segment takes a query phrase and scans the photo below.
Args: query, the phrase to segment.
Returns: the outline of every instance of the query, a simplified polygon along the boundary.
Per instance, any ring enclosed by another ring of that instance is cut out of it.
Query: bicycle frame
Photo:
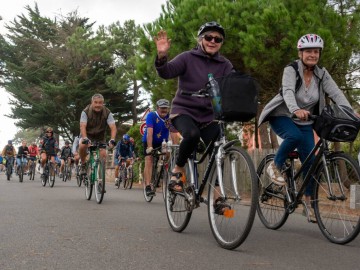
[[[202,155],[198,160],[195,159],[197,151],[195,150],[192,157],[188,159],[191,183],[194,187],[195,191],[196,201],[203,202],[202,195],[204,191],[209,178],[212,172],[212,168],[215,161],[216,165],[217,178],[220,190],[220,196],[225,197],[225,193],[222,176],[222,168],[221,166],[224,155],[224,150],[230,147],[239,141],[238,139],[227,142],[224,131],[225,131],[225,124],[222,120],[218,120],[220,129],[220,133],[219,140],[210,143],[207,147],[205,151]],[[202,163],[210,153],[210,159],[208,163],[203,177],[199,187],[198,171],[197,166]],[[235,177],[233,177],[233,183],[234,190],[236,194],[237,199],[241,198],[235,184]],[[212,149],[211,155],[210,149]]]
[[[97,176],[98,165],[100,161],[100,155],[99,146],[97,145],[95,146],[90,146],[89,149],[89,156],[88,165],[90,168],[91,169],[90,178],[91,183],[94,184],[95,180],[96,180]]]
[[[323,163],[325,169],[326,177],[331,195],[332,193],[331,186],[329,182],[330,180],[328,169],[326,165],[326,157],[329,153],[328,145],[326,140],[320,138],[314,147],[311,152],[307,157],[298,171],[294,174],[293,165],[294,167],[293,160],[291,165],[286,167],[288,168],[285,171],[287,175],[288,183],[289,187],[290,188],[286,187],[286,199],[289,204],[287,208],[289,213],[293,212],[301,200],[304,194],[305,190],[307,186],[310,181],[313,174],[318,168],[319,164]],[[304,171],[304,167],[311,162],[313,156],[315,157],[300,187],[298,191],[296,189],[296,182],[300,177]],[[280,198],[282,197],[276,194],[271,195]],[[293,192],[290,195],[289,190]],[[318,153],[315,155],[316,151]]]

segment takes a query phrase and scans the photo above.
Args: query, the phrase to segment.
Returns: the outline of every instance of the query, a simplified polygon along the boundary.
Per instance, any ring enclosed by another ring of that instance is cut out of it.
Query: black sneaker
[[[147,185],[145,188],[146,196],[154,196],[155,194],[155,193],[152,189],[150,185]]]

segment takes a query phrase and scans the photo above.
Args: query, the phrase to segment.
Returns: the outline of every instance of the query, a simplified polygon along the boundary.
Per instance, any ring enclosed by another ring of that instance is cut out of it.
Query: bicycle
[[[17,174],[19,177],[19,182],[23,182],[23,179],[25,171],[25,167],[27,163],[27,155],[23,154],[20,157],[19,155],[20,161],[20,166],[18,165],[16,169],[17,170]]]
[[[220,134],[217,139],[209,144],[204,153],[195,151],[193,155],[188,159],[186,166],[186,177],[183,181],[183,186],[182,191],[176,191],[168,187],[165,190],[165,202],[167,218],[172,229],[177,232],[182,232],[187,226],[190,220],[193,210],[199,207],[201,203],[206,203],[209,221],[212,233],[217,242],[222,248],[229,249],[234,249],[241,245],[245,240],[250,232],[255,217],[256,209],[256,200],[258,196],[256,172],[252,160],[245,150],[234,145],[240,140],[235,140],[227,141],[225,133],[225,121],[221,120],[214,120],[218,123],[220,130]],[[170,155],[167,177],[170,180],[171,173],[175,164],[179,149],[179,145],[173,145],[168,147]],[[201,183],[199,179],[198,165],[204,162],[207,157],[209,157]],[[205,98],[210,96],[207,91],[201,90],[195,93],[181,92],[184,94]],[[207,189],[207,199],[202,196]]]
[[[68,179],[69,181],[71,180],[72,168],[72,162],[71,164],[72,158],[70,157],[68,157],[64,163],[64,170],[62,175],[62,179],[65,183]]]
[[[36,159],[32,160],[31,157],[28,162],[29,174],[29,180],[34,180],[36,167]]]
[[[99,148],[106,148],[106,144],[96,142],[92,142],[91,146],[88,149],[89,158],[86,163],[86,169],[87,173],[79,175],[81,179],[84,183],[85,189],[85,196],[87,200],[91,199],[93,188],[94,186],[95,195],[97,203],[100,204],[104,198],[105,188],[105,159],[100,158],[100,153]],[[84,144],[88,144],[88,141],[83,141]]]
[[[124,182],[123,185],[124,189],[132,189],[134,178],[134,172],[133,168],[134,160],[132,159],[130,164],[127,168],[127,177]]]
[[[48,156],[45,164],[44,171],[44,172],[41,176],[41,182],[42,186],[46,186],[47,181],[48,182],[50,187],[52,188],[53,187],[55,182],[56,171],[55,166],[57,165],[53,163],[49,157]]]
[[[7,156],[5,157],[6,161],[6,172],[7,180],[10,181],[11,175],[12,177],[13,167],[14,157],[10,156]]]
[[[123,184],[123,188],[126,189],[129,187],[131,181],[131,188],[132,186],[132,179],[128,178],[131,177],[132,177],[132,175],[130,171],[132,169],[132,165],[131,164],[132,160],[130,157],[129,159],[121,158],[121,159],[118,166],[119,166],[119,178],[117,183],[116,184],[117,188],[119,189],[121,185],[121,183]]]
[[[164,201],[165,199],[165,191],[167,184],[167,168],[166,153],[161,152],[161,146],[157,148],[156,148],[151,151],[151,155],[153,159],[152,166],[152,172],[151,176],[150,185],[154,193],[154,195],[148,196],[146,193],[146,184],[144,180],[143,183],[143,191],[144,197],[146,202],[151,202],[156,193],[156,189],[161,186],[162,187],[163,197]]]
[[[259,194],[257,209],[259,218],[266,228],[276,230],[284,225],[289,215],[295,212],[296,208],[301,204],[303,205],[306,213],[308,222],[311,222],[309,210],[306,204],[302,199],[307,184],[313,179],[315,185],[312,197],[312,204],[318,226],[323,235],[331,242],[339,244],[346,244],[353,240],[358,234],[360,230],[360,208],[357,204],[360,193],[360,169],[358,163],[349,155],[345,153],[337,151],[330,151],[327,139],[320,137],[315,146],[298,171],[295,168],[295,161],[300,155],[295,151],[289,153],[284,172],[286,180],[286,186],[278,186],[272,182],[266,171],[269,163],[273,161],[275,154],[268,154],[261,162],[257,171],[258,176]],[[305,177],[301,178],[304,167],[308,164],[312,164]],[[315,119],[313,115],[310,119]],[[313,160],[310,158],[314,156]]]

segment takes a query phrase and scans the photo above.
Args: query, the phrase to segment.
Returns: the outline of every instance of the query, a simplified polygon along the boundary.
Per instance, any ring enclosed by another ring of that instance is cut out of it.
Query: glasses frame
[[[223,38],[210,35],[204,35],[202,36],[206,41],[211,42],[213,39],[214,41],[214,42],[218,44],[223,42],[224,39]]]

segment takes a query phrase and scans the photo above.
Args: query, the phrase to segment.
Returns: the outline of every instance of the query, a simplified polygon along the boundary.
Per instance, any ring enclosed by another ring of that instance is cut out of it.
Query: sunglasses
[[[53,134],[52,133],[54,132],[48,131],[44,132],[47,133]]]
[[[219,37],[215,37],[210,35],[204,35],[203,37],[206,41],[211,42],[214,38],[214,42],[217,43],[221,43],[223,42],[223,38]]]

